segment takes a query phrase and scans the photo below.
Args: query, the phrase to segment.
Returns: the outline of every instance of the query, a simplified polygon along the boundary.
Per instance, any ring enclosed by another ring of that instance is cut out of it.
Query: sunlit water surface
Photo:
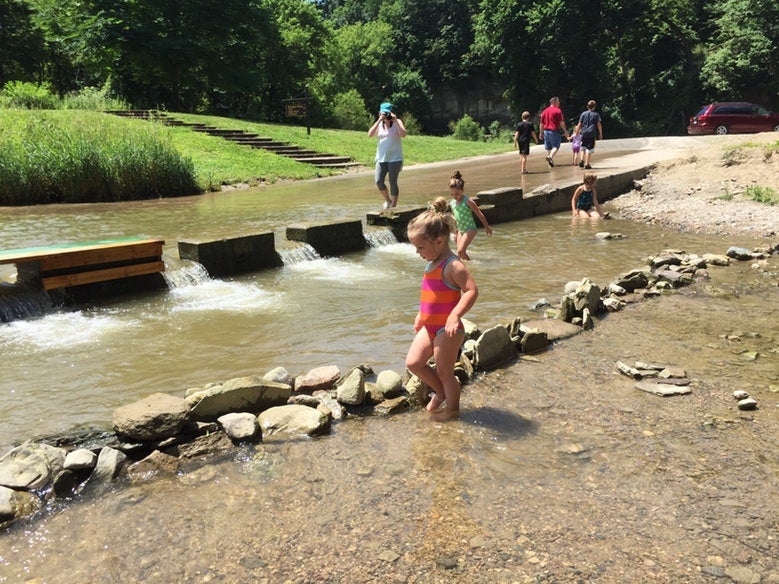
[[[343,370],[359,363],[400,371],[411,338],[423,262],[409,245],[381,235],[375,248],[337,258],[299,257],[281,268],[218,281],[175,256],[175,240],[274,230],[284,246],[282,226],[300,220],[353,218],[375,209],[378,199],[365,176],[182,199],[113,205],[13,209],[0,215],[0,248],[135,235],[165,238],[170,290],[96,307],[53,311],[45,315],[0,325],[2,372],[0,379],[0,444],[8,445],[25,438],[71,431],[75,427],[108,427],[113,409],[157,391],[182,395],[187,388],[246,375],[260,375],[279,365],[296,375],[319,365],[336,364]],[[477,505],[476,512],[496,520],[495,531],[515,529],[499,523],[500,513],[482,493],[486,485],[514,492],[518,476],[537,485],[554,483],[558,476],[576,480],[577,468],[565,465],[566,455],[555,453],[566,440],[558,433],[539,432],[521,399],[522,388],[501,386],[501,371],[479,378],[462,425],[436,430],[416,413],[391,419],[353,420],[336,426],[331,436],[298,443],[271,442],[242,452],[238,461],[219,462],[195,472],[134,487],[79,506],[80,513],[53,513],[36,527],[16,529],[17,542],[0,541],[0,583],[39,577],[40,581],[172,581],[169,560],[175,556],[179,581],[206,581],[205,574],[230,582],[264,574],[297,536],[298,510],[311,509],[320,519],[305,522],[306,532],[321,531],[317,550],[297,548],[296,553],[337,554],[342,547],[365,545],[379,553],[388,547],[403,556],[408,546],[392,538],[428,538],[420,524],[440,506],[450,516],[458,505]],[[556,304],[567,281],[588,277],[602,286],[662,248],[677,248],[696,253],[724,252],[732,242],[715,237],[684,234],[615,219],[606,222],[572,221],[567,212],[530,220],[496,225],[493,237],[478,236],[472,246],[469,266],[480,289],[480,300],[467,317],[485,328],[522,316],[538,316],[530,307],[542,297]],[[407,202],[426,202],[449,177],[451,167],[401,174]],[[516,174],[516,159],[505,157],[489,164],[465,166],[475,190],[496,187],[489,178]],[[370,507],[374,530],[353,532],[341,512],[344,505],[358,513]],[[437,486],[436,477],[450,482],[451,471],[468,475],[467,484],[452,485],[459,504]],[[537,182],[574,175],[570,168],[556,169],[554,177],[537,166]],[[403,497],[403,485],[427,490],[431,499]],[[541,419],[555,404],[540,397],[531,406]],[[625,238],[601,241],[594,234],[604,230],[621,233]],[[435,470],[441,463],[457,466],[440,475]],[[579,372],[572,368],[569,379],[574,384]]]

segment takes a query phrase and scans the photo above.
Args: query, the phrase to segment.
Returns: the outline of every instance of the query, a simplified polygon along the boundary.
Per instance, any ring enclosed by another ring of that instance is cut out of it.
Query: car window
[[[750,106],[744,105],[740,105],[738,106],[734,106],[733,109],[732,113],[742,115],[749,115],[752,113],[752,109]]]
[[[757,115],[761,115],[766,116],[770,113],[766,108],[759,106],[757,106],[754,113]]]
[[[709,107],[708,104],[707,106],[703,106],[695,115],[696,116],[700,116],[704,115]]]

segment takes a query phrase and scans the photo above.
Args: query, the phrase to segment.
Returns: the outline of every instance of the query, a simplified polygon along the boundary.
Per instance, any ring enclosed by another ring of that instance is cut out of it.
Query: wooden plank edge
[[[165,266],[163,261],[156,261],[142,264],[130,265],[116,268],[112,268],[44,278],[41,280],[44,290],[49,290],[86,284],[126,278],[136,276],[150,274],[165,271]]]

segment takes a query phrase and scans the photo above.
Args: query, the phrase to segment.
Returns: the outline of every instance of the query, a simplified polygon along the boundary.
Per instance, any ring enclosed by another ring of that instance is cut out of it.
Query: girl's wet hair
[[[460,171],[455,171],[451,177],[449,183],[449,188],[456,188],[461,190],[464,189],[464,180]]]
[[[597,176],[593,173],[585,173],[583,176],[583,180],[584,184],[590,185],[594,184],[597,180]]]
[[[454,217],[451,213],[448,200],[444,197],[438,197],[433,202],[428,210],[413,218],[409,223],[407,229],[407,235],[410,239],[414,237],[421,236],[429,240],[434,240],[440,237],[448,238],[452,232],[456,231],[456,225]]]

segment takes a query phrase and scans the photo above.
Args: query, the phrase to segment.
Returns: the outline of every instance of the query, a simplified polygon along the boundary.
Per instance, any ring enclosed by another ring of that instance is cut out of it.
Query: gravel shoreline
[[[765,147],[778,141],[776,133],[764,133],[751,136],[709,137],[713,140],[696,140],[674,158],[657,163],[649,176],[638,184],[638,188],[618,197],[611,202],[622,218],[654,224],[689,232],[730,236],[745,235],[761,238],[776,238],[779,233],[779,207],[753,201],[745,194],[749,186],[758,186],[779,189],[779,151]]]

